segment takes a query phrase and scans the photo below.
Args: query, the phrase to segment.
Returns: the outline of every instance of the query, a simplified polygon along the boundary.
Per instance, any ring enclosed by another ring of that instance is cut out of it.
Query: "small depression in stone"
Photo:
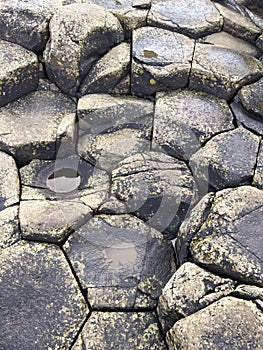
[[[47,184],[48,188],[55,192],[60,193],[67,193],[76,190],[79,186],[81,181],[81,177],[80,176],[76,170],[71,168],[64,168],[54,172],[49,176],[47,180]]]
[[[155,52],[151,50],[144,50],[143,53],[144,53],[144,57],[149,58],[157,58],[158,56],[159,55]]]
[[[131,243],[119,243],[121,244],[116,244],[104,250],[105,257],[109,262],[110,260],[110,267],[113,269],[117,269],[125,265],[131,264],[135,264],[137,257],[137,253],[135,245]]]

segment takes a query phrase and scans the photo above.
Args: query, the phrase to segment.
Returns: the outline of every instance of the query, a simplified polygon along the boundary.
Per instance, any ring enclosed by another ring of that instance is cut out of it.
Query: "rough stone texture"
[[[47,159],[53,159],[61,144],[60,156],[65,156],[66,152],[70,154],[74,152],[75,133],[74,128],[76,108],[75,103],[70,99],[60,92],[50,91],[37,91],[31,93],[8,105],[0,109],[0,117],[1,121],[0,130],[0,149],[12,154],[19,163],[25,163],[34,158]]]
[[[260,146],[257,160],[257,164],[256,166],[254,175],[253,180],[253,185],[257,186],[259,189],[263,189],[263,143],[261,140],[261,144]]]
[[[258,134],[263,135],[263,124],[259,117],[257,120],[252,114],[245,110],[241,103],[240,103],[239,99],[235,99],[233,103],[231,103],[231,109],[233,113],[236,118],[237,123],[240,127],[240,125],[244,126],[248,129]]]
[[[136,130],[129,127],[109,133],[101,134],[97,135],[87,134],[79,138],[78,145],[78,154],[88,161],[105,170],[110,171],[116,167],[120,161],[139,152],[145,152],[150,151],[151,146],[151,142],[149,139],[149,135],[143,130]]]
[[[158,152],[147,152],[143,153],[139,153],[124,160],[112,171],[112,194],[120,200],[126,205],[129,212],[134,214],[170,238],[174,238],[181,223],[186,215],[189,208],[195,202],[194,182],[191,174],[185,163],[174,158]]]
[[[182,90],[169,93],[158,93],[156,99],[153,134],[153,140],[154,146],[158,149],[160,145],[166,152],[173,156],[183,159],[187,159],[200,148],[202,144],[216,134],[234,128],[232,121],[233,117],[226,102],[205,93],[200,93],[188,90]]]
[[[153,116],[153,110],[154,106],[152,102],[133,97],[115,97],[104,94],[93,94],[85,96],[78,101],[78,111],[80,135],[78,146],[78,152],[84,158],[102,168],[110,171],[124,158],[136,153],[150,150],[151,143],[150,140],[152,130]]]
[[[81,82],[91,67],[93,62],[115,45],[119,43],[123,38],[123,30],[117,18],[102,8],[92,4],[71,4],[57,11],[50,22],[50,27],[51,37],[47,45],[44,55],[48,77],[53,81],[64,91],[74,96],[78,89]]]
[[[13,158],[9,155],[3,152],[0,152],[0,211],[19,202],[20,186],[17,167],[15,162]]]
[[[242,87],[238,94],[242,104],[246,110],[253,113],[257,116],[263,121],[263,78],[258,81],[250,85],[249,85]]]
[[[259,51],[255,45],[230,34],[222,31],[218,33],[214,33],[205,37],[201,39],[200,38],[201,42],[206,43],[213,44],[218,46],[222,46],[236,51],[242,54],[244,54],[252,56],[257,58],[261,56],[261,52]]]
[[[174,0],[152,0],[152,5],[149,13],[148,22],[151,25],[168,29],[188,35],[194,38],[197,38],[220,30],[222,25],[222,18],[212,2],[209,0],[177,0],[175,5]]]
[[[132,61],[131,88],[131,93],[140,96],[151,95],[158,91],[180,88],[187,85],[191,66],[191,62],[194,48],[194,41],[183,35],[159,28],[150,27],[138,28],[133,32]]]
[[[179,266],[188,261],[190,257],[189,250],[189,245],[195,234],[199,231],[201,227],[204,223],[208,216],[214,199],[214,192],[209,192],[202,198],[190,212],[186,219],[185,219],[180,227],[178,234],[175,240],[175,248],[177,263]]]
[[[220,1],[216,0],[219,2],[215,2],[215,5],[223,17],[224,21],[223,29],[228,32],[242,39],[254,42],[261,33],[261,29],[256,26],[250,19],[247,15],[245,11],[239,11],[234,9],[233,6],[224,6],[220,4]]]
[[[223,278],[218,276],[203,269],[192,263],[186,263],[179,268],[166,285],[160,297],[157,311],[159,319],[165,333],[173,326],[175,322],[183,317],[186,317],[211,304],[217,300],[229,294],[234,290],[235,284],[231,279]]]
[[[263,51],[263,34],[261,35],[260,35],[256,41],[256,44],[258,48],[262,51]]]
[[[0,107],[32,91],[37,88],[38,82],[38,74],[39,64],[37,58],[37,56],[33,53],[16,44],[12,43],[2,40],[0,40],[0,64],[1,68],[0,79]]]
[[[262,241],[262,221],[263,193],[261,190],[248,186],[243,186],[232,189],[228,189],[218,192],[215,197],[210,213],[202,226],[190,243],[190,253],[196,263],[201,264],[210,270],[242,281],[248,283],[263,285],[263,258],[262,254],[263,250]],[[189,232],[190,238],[193,233]]]
[[[12,207],[4,209],[5,210],[0,211],[0,250],[8,247],[16,242],[20,237],[20,232],[18,220],[18,206],[12,206]]]
[[[44,48],[49,36],[48,27],[49,21],[56,10],[57,9],[62,6],[62,0],[35,0],[31,1],[23,0],[1,0],[0,9],[0,38],[12,42],[16,43],[34,52],[41,52]]]
[[[0,315],[1,337],[0,345],[2,349],[16,350],[22,347],[26,350],[32,350],[32,344],[39,349],[61,349],[69,348],[75,337],[79,328],[84,321],[88,310],[83,297],[79,290],[77,283],[62,252],[58,247],[44,244],[20,242],[2,251],[0,256],[1,264],[0,282],[1,286],[0,291],[1,308]]]
[[[130,69],[130,45],[126,43],[121,43],[112,49],[106,54],[95,64],[94,64],[81,84],[79,91],[82,96],[86,94],[97,93],[106,93],[110,91],[115,88],[122,79],[126,76]]]
[[[130,309],[153,307],[153,302],[161,293],[162,288],[172,275],[174,271],[174,261],[172,243],[164,239],[159,232],[151,228],[135,217],[127,215],[101,215],[95,217],[73,234],[65,244],[64,248],[83,288],[87,291],[87,297],[92,307],[96,309],[106,308]]]
[[[189,88],[199,90],[214,94],[221,98],[229,100],[233,97],[238,89],[244,85],[251,83],[260,78],[263,73],[263,65],[258,60],[253,57],[241,54],[233,50],[223,47],[212,45],[197,43],[195,49],[190,79]]]
[[[153,313],[144,313],[140,312],[136,313],[132,312],[123,313],[111,312],[93,312],[93,313],[86,323],[72,350],[92,349],[97,350],[121,350],[125,349],[134,350],[165,350],[166,348],[165,344],[160,334],[155,316]],[[118,332],[118,336],[116,336],[116,329]]]
[[[262,326],[263,316],[256,306],[250,301],[241,300],[231,297],[227,297],[220,300],[195,314],[177,322],[167,335],[167,341],[171,350],[179,349],[198,350],[214,349],[221,350],[236,350],[251,349],[260,350],[263,346]]]
[[[233,295],[239,298],[252,300],[256,300],[258,299],[263,301],[263,288],[257,287],[258,286],[244,285],[238,285],[232,294]]]
[[[121,97],[115,97],[105,94],[91,94],[83,97],[78,101],[77,111],[79,122],[80,134],[85,133],[89,133],[95,135],[108,132],[112,129],[120,129],[128,126],[137,129],[147,130],[150,134],[152,128],[154,108],[154,104],[150,101],[129,96]]]
[[[205,146],[195,153],[190,159],[190,167],[194,173],[196,182],[201,184],[208,181],[211,186],[216,190],[228,187],[237,186],[241,184],[248,184],[251,180],[253,176],[256,163],[259,144],[260,141],[259,137],[242,127],[217,135],[207,142]]]

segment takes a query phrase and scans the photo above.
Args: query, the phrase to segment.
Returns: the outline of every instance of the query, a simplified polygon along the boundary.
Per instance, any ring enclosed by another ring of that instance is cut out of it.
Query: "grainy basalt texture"
[[[263,7],[261,0],[1,0],[0,5],[0,332],[0,350],[262,350],[263,296],[263,208]]]

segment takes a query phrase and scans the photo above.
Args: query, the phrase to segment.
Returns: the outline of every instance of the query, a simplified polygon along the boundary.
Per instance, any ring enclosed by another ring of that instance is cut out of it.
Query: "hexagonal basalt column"
[[[162,289],[174,271],[174,260],[172,244],[168,240],[164,240],[162,235],[157,231],[144,224],[141,220],[129,215],[102,215],[96,216],[74,233],[63,246],[82,286],[87,292],[87,297],[92,307],[96,309],[123,309],[154,308]]]
[[[0,294],[1,306],[0,310],[1,344],[2,349],[16,350],[17,349],[32,350],[32,346],[38,349],[68,349],[73,341],[88,312],[88,308],[75,280],[68,264],[61,250],[56,246],[51,245],[25,242],[20,242],[2,251],[0,257],[1,264],[0,281]]]
[[[37,58],[35,54],[16,44],[1,40],[0,41],[0,64],[1,68],[0,77],[0,107],[36,89],[38,82],[38,76],[39,64]]]
[[[22,168],[20,172],[21,173],[22,191],[19,216],[22,233],[22,236],[28,239],[59,243],[65,239],[70,233],[88,220],[91,216],[92,211],[96,209],[107,199],[109,188],[109,177],[105,172],[94,167],[75,155],[68,158],[55,161],[48,161],[34,160],[29,165]]]
[[[181,88],[187,85],[191,67],[191,63],[194,49],[194,41],[186,36],[163,29],[151,27],[145,27],[137,29],[133,33],[132,71],[131,78],[131,93],[140,96],[151,95],[158,91]]]

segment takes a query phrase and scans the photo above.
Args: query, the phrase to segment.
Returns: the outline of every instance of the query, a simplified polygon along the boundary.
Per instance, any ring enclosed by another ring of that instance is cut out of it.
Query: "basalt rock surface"
[[[263,8],[261,0],[5,0],[0,5],[0,331],[0,349],[7,350],[150,350],[263,350],[262,326],[263,318],[263,208],[263,90]]]

